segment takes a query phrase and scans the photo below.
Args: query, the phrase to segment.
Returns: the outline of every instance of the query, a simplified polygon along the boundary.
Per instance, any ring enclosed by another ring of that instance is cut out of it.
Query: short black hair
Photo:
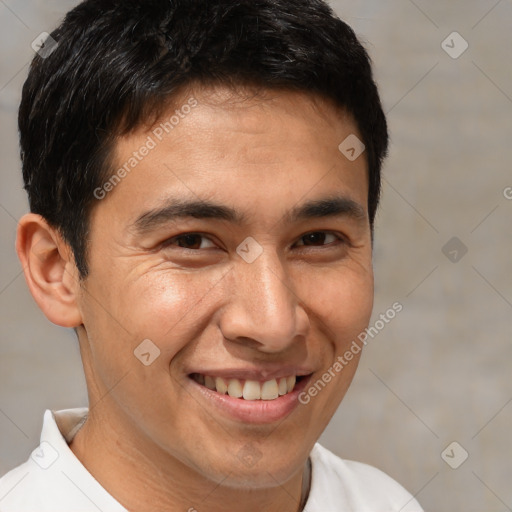
[[[69,12],[51,35],[57,46],[47,43],[47,53],[35,54],[23,90],[18,119],[24,184],[29,197],[30,210],[44,217],[51,226],[57,228],[72,250],[81,279],[88,275],[87,256],[90,211],[97,200],[93,192],[112,174],[111,161],[116,138],[146,123],[151,115],[161,111],[178,92],[190,84],[235,86],[246,83],[269,89],[280,88],[315,93],[331,100],[354,117],[365,145],[369,179],[368,208],[372,231],[381,189],[380,170],[388,145],[387,124],[373,77],[370,58],[351,28],[337,17],[326,2],[318,0],[85,0]]]

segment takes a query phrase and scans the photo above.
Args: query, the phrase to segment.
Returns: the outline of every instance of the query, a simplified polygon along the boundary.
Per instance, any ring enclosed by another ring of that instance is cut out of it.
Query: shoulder
[[[88,496],[89,490],[77,476],[74,469],[60,463],[60,457],[54,461],[56,455],[48,446],[44,447],[38,446],[26,462],[8,472],[0,480],[0,511],[5,512],[69,512],[71,505],[73,512],[85,512],[91,510],[91,500]],[[89,496],[94,496],[94,488]]]
[[[341,459],[318,443],[316,443],[311,453],[312,475],[310,495],[307,504],[307,510],[323,512],[334,512],[338,510],[342,510],[362,512],[379,510],[379,512],[423,512],[421,507],[411,494],[404,489],[400,484],[379,469],[364,463]]]
[[[86,407],[61,411],[45,411],[40,444],[34,450],[26,462],[8,472],[0,480],[0,511],[5,512],[87,512],[98,509],[112,512],[126,512],[124,508],[108,494],[73,454],[66,441],[66,437],[71,437],[79,426],[87,411]],[[57,422],[58,418],[61,431]]]
[[[36,465],[31,456],[26,462],[18,466],[7,473],[0,479],[0,509],[3,512],[24,512],[32,507],[38,507],[42,510],[46,510],[41,502],[45,496],[52,487],[52,480],[47,473],[41,473],[41,469]]]

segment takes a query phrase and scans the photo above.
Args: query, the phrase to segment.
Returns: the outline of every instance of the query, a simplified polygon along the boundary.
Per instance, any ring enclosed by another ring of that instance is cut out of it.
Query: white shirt
[[[115,500],[85,468],[71,450],[68,445],[85,421],[88,408],[80,408],[57,411],[45,411],[40,445],[32,453],[27,461],[0,478],[0,512],[128,512],[125,508]],[[310,454],[311,466],[311,486],[304,512],[424,512],[416,501],[401,485],[379,470],[366,464],[341,459],[317,443]]]

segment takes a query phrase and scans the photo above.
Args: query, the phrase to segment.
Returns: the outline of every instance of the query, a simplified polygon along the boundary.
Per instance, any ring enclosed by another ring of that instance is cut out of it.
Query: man
[[[19,121],[23,173],[31,210],[19,223],[17,249],[30,291],[50,322],[76,329],[88,388],[89,408],[45,412],[41,442],[27,462],[0,479],[0,511],[242,511],[246,512],[421,511],[419,504],[399,484],[375,468],[336,457],[316,442],[352,383],[373,305],[372,234],[379,196],[381,164],[387,150],[387,127],[367,55],[352,31],[321,0],[151,0],[87,0],[71,11],[34,61],[23,90]],[[342,366],[337,359],[350,349],[354,356]]]

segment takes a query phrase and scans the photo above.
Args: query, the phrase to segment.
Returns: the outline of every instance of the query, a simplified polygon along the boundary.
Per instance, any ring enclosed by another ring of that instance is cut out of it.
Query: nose
[[[230,291],[231,297],[220,318],[220,328],[225,338],[233,342],[250,346],[264,352],[275,353],[284,351],[309,333],[309,319],[300,299],[297,295],[290,277],[277,256],[266,249],[261,256],[251,263],[240,261],[231,276]]]

